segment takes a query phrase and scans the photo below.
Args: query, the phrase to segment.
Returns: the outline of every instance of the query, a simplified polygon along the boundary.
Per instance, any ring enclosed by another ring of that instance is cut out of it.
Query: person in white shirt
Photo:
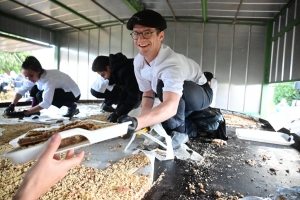
[[[115,85],[109,85],[109,81],[108,79],[106,80],[101,76],[92,84],[90,92],[93,96],[97,98],[103,98],[104,100],[101,105],[99,109],[108,112],[115,112],[115,110],[112,106],[113,104],[117,104],[119,99],[119,94],[120,92],[119,87],[114,84]]]
[[[188,134],[186,131],[185,122],[186,114],[205,109],[211,104],[213,94],[202,71],[197,63],[181,54],[176,53],[169,47],[162,44],[164,37],[164,31],[167,27],[165,19],[158,13],[152,10],[143,10],[133,15],[129,20],[127,24],[127,29],[134,31],[131,34],[135,45],[140,53],[134,59],[134,66],[136,78],[140,89],[143,93],[142,104],[142,112],[140,116],[136,117],[123,116],[117,120],[121,123],[127,121],[133,122],[128,128],[127,135],[131,135],[136,130],[161,122],[167,133],[172,137],[173,149],[177,149],[182,144],[188,141]],[[155,92],[162,103],[153,108],[154,97]]]
[[[207,79],[207,81],[211,88],[213,92],[213,96],[212,103],[211,102],[210,107],[215,107],[216,100],[217,86],[218,88],[217,83],[217,79],[215,78],[214,77],[212,73],[210,72],[204,72],[204,74]]]
[[[80,90],[77,84],[72,80],[70,76],[58,70],[47,70],[43,69],[40,63],[36,58],[32,56],[28,56],[25,60],[22,65],[22,73],[27,79],[15,95],[12,102],[9,107],[5,109],[4,113],[9,116],[15,116],[19,117],[30,116],[34,114],[40,115],[39,111],[43,109],[48,109],[52,104],[60,109],[63,105],[68,107],[68,112],[62,116],[71,118],[75,115],[79,113],[76,103],[79,99],[81,94]],[[24,94],[30,90],[30,95],[32,98],[32,106],[30,109],[19,112],[14,112],[15,106]]]

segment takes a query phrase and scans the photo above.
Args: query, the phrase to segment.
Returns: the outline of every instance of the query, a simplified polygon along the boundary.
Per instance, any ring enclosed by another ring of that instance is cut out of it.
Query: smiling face
[[[26,78],[30,81],[34,83],[38,81],[40,76],[40,72],[37,72],[30,69],[22,69],[22,73],[25,77]]]
[[[147,27],[140,25],[134,25],[133,30],[139,33],[141,33],[145,31],[148,31],[153,32],[151,37],[149,39],[145,39],[141,34],[137,40],[134,40],[134,43],[138,50],[140,54],[144,56],[148,63],[149,62],[150,63],[157,55],[160,49],[161,45],[161,43],[164,37],[164,33],[163,31],[159,32],[154,28]]]

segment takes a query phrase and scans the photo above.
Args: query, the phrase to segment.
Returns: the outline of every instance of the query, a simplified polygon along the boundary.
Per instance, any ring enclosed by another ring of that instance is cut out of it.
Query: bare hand
[[[70,150],[68,151],[64,160],[60,160],[60,155],[55,153],[59,146],[61,142],[61,136],[58,134],[53,135],[49,144],[45,152],[41,156],[31,169],[27,172],[23,181],[16,194],[13,199],[16,200],[20,199],[24,200],[31,199],[29,200],[37,199],[46,192],[46,191],[60,180],[65,177],[68,170],[77,165],[82,161],[85,152],[81,152],[76,156],[74,156],[74,150]]]

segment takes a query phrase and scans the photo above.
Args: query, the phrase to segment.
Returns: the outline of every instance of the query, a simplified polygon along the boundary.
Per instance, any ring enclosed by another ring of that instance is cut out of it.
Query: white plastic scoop
[[[76,128],[60,132],[59,133],[62,139],[77,135],[81,135],[87,138],[88,140],[72,145],[62,148],[58,149],[57,152],[58,153],[64,152],[70,149],[77,148],[89,145],[103,141],[113,138],[121,136],[127,133],[128,127],[132,122],[124,122],[124,123],[111,126],[91,131],[80,128]],[[42,155],[46,149],[49,142],[49,138],[48,141],[42,144],[30,147],[25,149],[19,150],[17,148],[11,151],[2,154],[2,156],[10,159],[15,164],[27,162],[34,159],[38,159]]]

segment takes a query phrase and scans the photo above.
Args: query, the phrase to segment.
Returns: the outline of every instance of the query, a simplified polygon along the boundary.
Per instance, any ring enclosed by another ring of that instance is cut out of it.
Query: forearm
[[[22,97],[22,95],[17,93],[16,93],[13,99],[12,104],[16,105],[18,102]]]
[[[35,187],[35,185],[31,182],[33,181],[28,181],[27,178],[25,178],[20,186],[17,191],[14,197],[13,196],[13,200],[33,200],[37,199],[42,195],[39,190],[34,189]]]
[[[149,112],[146,114],[136,117],[138,121],[138,125],[136,129],[137,130],[138,130],[145,127],[154,125],[155,124],[160,123],[170,118],[176,114],[177,108],[176,106],[176,108],[172,106],[168,106],[168,102],[164,102],[154,108]]]
[[[153,106],[154,102],[154,98],[155,98],[152,89],[151,91],[145,92],[143,93],[142,98],[142,108],[141,115],[144,115],[150,112]]]

